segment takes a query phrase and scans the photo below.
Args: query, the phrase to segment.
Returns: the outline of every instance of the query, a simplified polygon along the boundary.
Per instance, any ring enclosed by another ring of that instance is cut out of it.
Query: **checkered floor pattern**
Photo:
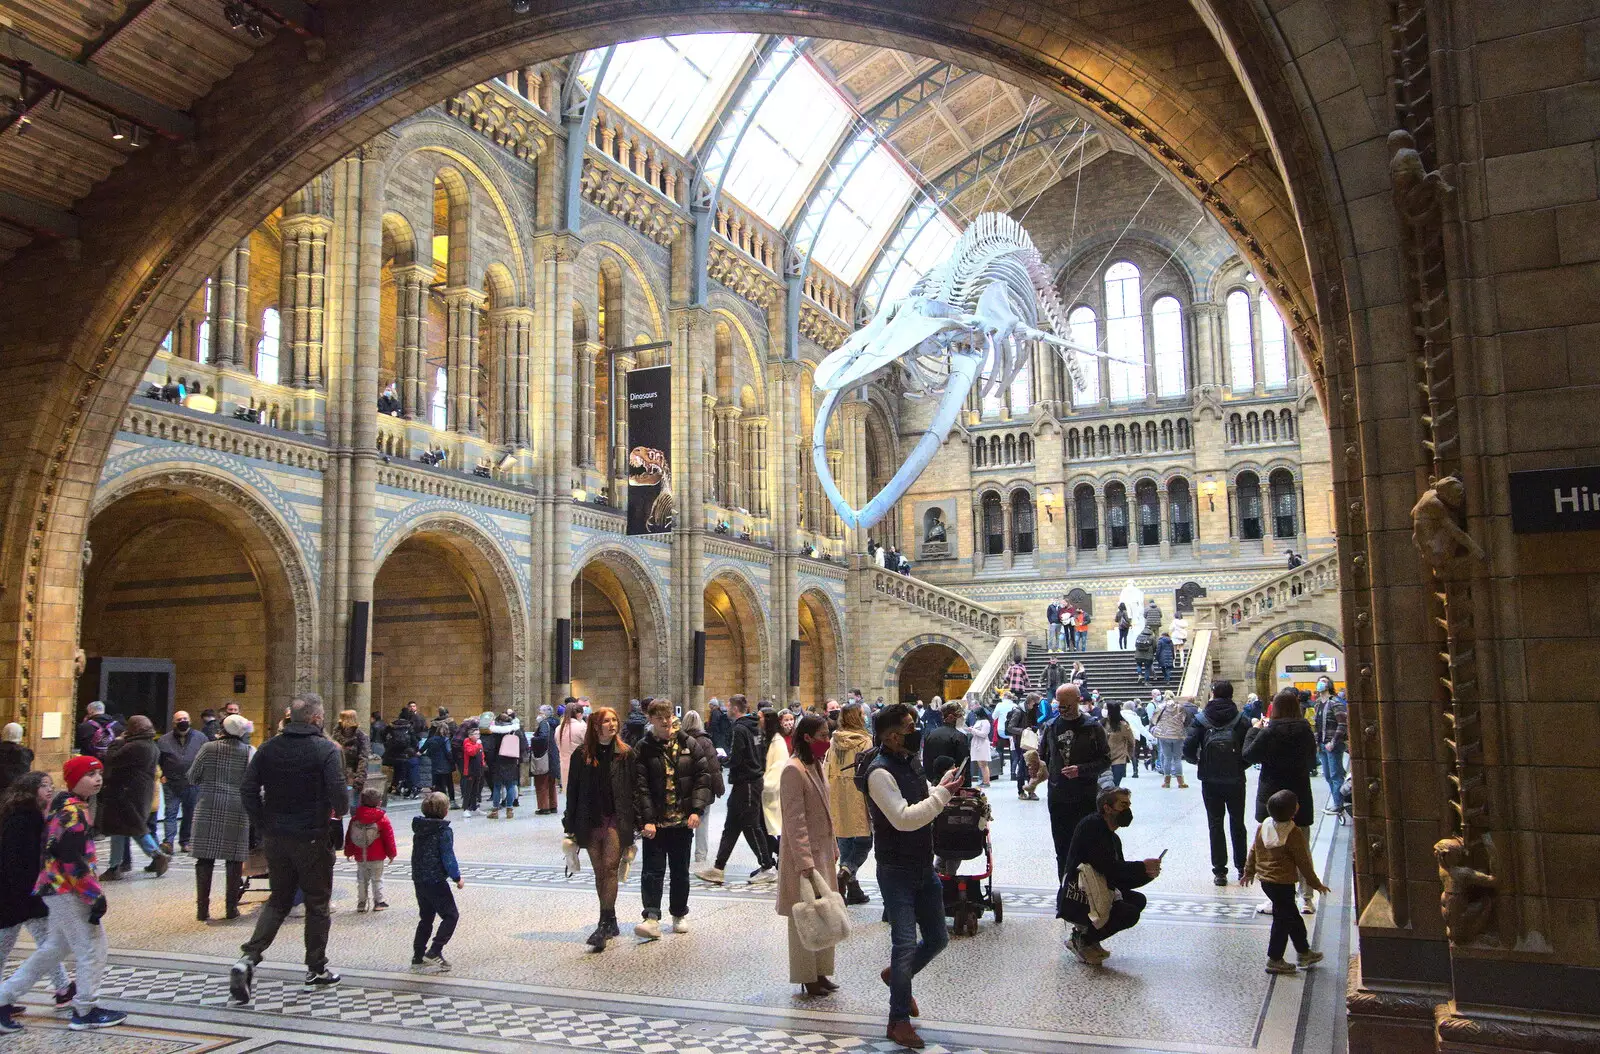
[[[886,1039],[655,1016],[418,992],[346,981],[334,989],[307,991],[298,983],[257,974],[252,1004],[231,1012],[274,1016],[308,1022],[321,1020],[414,1032],[501,1038],[592,1050],[664,1054],[823,1054],[852,1050],[874,1054],[901,1049]],[[165,1004],[215,1009],[228,1007],[227,977],[222,973],[111,965],[103,983],[100,996],[119,1003]],[[930,1043],[926,1054],[991,1054],[979,1048],[950,1048]]]

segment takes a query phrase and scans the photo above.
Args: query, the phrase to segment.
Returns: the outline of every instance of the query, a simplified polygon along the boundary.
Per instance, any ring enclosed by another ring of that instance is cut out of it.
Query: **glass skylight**
[[[726,177],[725,190],[767,222],[782,227],[823,165],[853,116],[844,101],[807,61],[796,61],[771,90],[734,157]]]
[[[757,40],[755,35],[714,33],[647,39],[618,45],[600,90],[603,97],[681,155],[689,153]],[[588,51],[579,78],[591,85],[604,51]]]
[[[915,188],[911,179],[881,143],[871,149],[849,176],[827,215],[813,249],[813,260],[853,285],[860,277],[875,248],[881,242]],[[816,207],[826,207],[826,200],[820,197]]]
[[[907,250],[889,280],[883,294],[884,302],[904,297],[921,277],[943,260],[961,234],[954,223],[941,213],[937,213],[926,225]],[[893,260],[885,259],[884,264],[891,267]]]

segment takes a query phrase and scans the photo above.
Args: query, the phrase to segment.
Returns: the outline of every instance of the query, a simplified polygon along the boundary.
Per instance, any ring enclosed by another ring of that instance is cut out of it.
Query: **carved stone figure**
[[[1453,189],[1438,172],[1426,170],[1412,135],[1403,129],[1392,131],[1386,141],[1391,152],[1390,171],[1393,194],[1397,210],[1408,225],[1416,226],[1431,220]]]
[[[1412,509],[1413,541],[1425,563],[1438,572],[1446,570],[1465,555],[1470,555],[1480,561],[1488,559],[1481,547],[1456,521],[1464,509],[1464,488],[1460,478],[1448,476],[1435,481],[1432,487],[1424,493]]]
[[[1465,944],[1474,941],[1488,928],[1493,913],[1493,894],[1499,889],[1496,877],[1469,866],[1466,844],[1458,836],[1437,841],[1433,847],[1443,889],[1440,904],[1448,938],[1452,944]]]

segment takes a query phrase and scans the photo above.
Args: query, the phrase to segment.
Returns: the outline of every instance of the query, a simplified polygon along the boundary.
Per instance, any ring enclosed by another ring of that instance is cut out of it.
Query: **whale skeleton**
[[[1062,303],[1026,230],[1003,212],[979,214],[957,240],[946,259],[926,273],[904,297],[880,305],[873,318],[820,363],[814,374],[815,389],[824,395],[814,423],[812,457],[823,490],[847,528],[868,528],[878,523],[923,472],[954,426],[970,390],[981,375],[984,395],[1009,387],[1027,361],[1027,342],[1040,342],[1059,351],[1075,388],[1085,389],[1080,357],[1101,358],[1143,368],[1145,363],[1104,353],[1071,340]],[[841,397],[889,373],[897,363],[903,371],[907,398],[936,397],[939,401],[931,424],[891,480],[858,511],[843,497],[828,465],[825,435]]]

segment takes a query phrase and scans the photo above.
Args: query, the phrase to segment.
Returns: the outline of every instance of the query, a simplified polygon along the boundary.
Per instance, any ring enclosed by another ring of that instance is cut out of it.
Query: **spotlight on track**
[[[121,142],[127,139],[127,132],[122,125],[115,117],[110,117],[108,121],[110,133],[110,138],[114,141]]]
[[[532,8],[532,0],[510,0],[511,11],[516,14],[529,14]]]

